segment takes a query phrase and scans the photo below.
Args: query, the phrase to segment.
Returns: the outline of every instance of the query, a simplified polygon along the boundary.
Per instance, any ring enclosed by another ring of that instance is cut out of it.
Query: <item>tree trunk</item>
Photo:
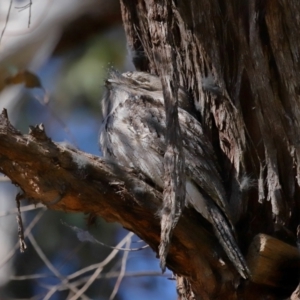
[[[185,209],[174,232],[166,264],[177,276],[179,299],[282,299],[290,295],[297,286],[299,265],[299,254],[296,248],[296,234],[299,216],[299,189],[300,175],[298,134],[300,118],[298,81],[300,68],[299,60],[300,4],[298,0],[282,1],[227,1],[195,0],[185,1],[121,0],[122,13],[129,46],[133,52],[136,68],[161,76],[165,91],[168,82],[176,82],[189,92],[195,108],[195,114],[201,122],[206,134],[211,140],[219,163],[231,208],[241,250],[247,256],[252,278],[246,281],[241,279],[229,261],[212,232],[211,226],[192,209]],[[123,226],[139,235],[157,252],[159,243],[160,229],[156,213],[162,202],[162,193],[141,180],[135,172],[73,149],[57,145],[48,139],[41,127],[33,128],[29,135],[22,135],[11,126],[4,111],[0,119],[0,170],[22,188],[24,196],[35,202],[42,202],[51,209],[88,212],[102,216],[107,220],[120,222]]]
[[[129,46],[134,54],[136,68],[145,71],[163,76],[163,70],[175,69],[179,71],[179,82],[191,95],[200,120],[212,142],[221,164],[234,219],[237,229],[241,248],[245,251],[255,235],[262,232],[279,237],[295,245],[298,220],[299,168],[298,164],[299,152],[298,134],[299,130],[299,86],[297,82],[299,75],[299,25],[300,5],[298,1],[204,1],[193,0],[189,1],[143,1],[121,0],[121,6],[123,19]],[[176,60],[166,59],[165,50],[171,48]],[[256,273],[252,275],[254,281]]]

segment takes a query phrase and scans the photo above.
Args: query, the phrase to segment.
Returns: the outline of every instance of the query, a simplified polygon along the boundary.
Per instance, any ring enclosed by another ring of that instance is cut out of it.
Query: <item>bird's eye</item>
[[[145,83],[150,81],[149,80],[141,76],[140,76],[136,78],[137,81],[141,83]]]

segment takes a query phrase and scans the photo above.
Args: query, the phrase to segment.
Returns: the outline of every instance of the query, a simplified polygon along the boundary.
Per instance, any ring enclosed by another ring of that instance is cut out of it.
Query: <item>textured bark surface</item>
[[[179,71],[176,65],[176,57],[174,51],[176,46],[172,38],[173,22],[171,5],[171,1],[163,0],[160,4],[153,0],[144,3],[148,12],[150,45],[151,43],[152,47],[151,51],[154,59],[154,64],[162,83],[165,104],[166,118],[166,141],[167,147],[164,158],[164,180],[163,207],[161,215],[161,243],[159,248],[160,264],[164,272],[166,265],[166,261],[172,233],[181,215],[185,202],[185,160],[183,152],[182,137],[179,124],[178,115],[178,100],[179,78]],[[164,22],[157,21],[159,16]]]
[[[247,249],[254,235],[261,232],[276,236],[295,245],[296,239],[295,233],[299,218],[299,143],[298,139],[300,118],[299,111],[299,49],[300,5],[298,1],[211,1],[207,0],[175,1],[145,1],[121,0],[121,7],[128,43],[136,57],[135,64],[138,69],[162,76],[161,69],[169,70],[173,60],[166,62],[162,59],[164,55],[155,51],[158,43],[170,46],[175,58],[175,67],[179,72],[179,84],[189,92],[203,126],[214,145],[218,158],[223,170],[223,175],[231,205],[242,249]],[[171,28],[166,35],[162,28],[171,24]],[[166,18],[162,12],[162,7],[169,10]]]

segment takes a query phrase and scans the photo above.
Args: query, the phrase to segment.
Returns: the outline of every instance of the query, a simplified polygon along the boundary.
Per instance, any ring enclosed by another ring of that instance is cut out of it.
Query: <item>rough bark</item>
[[[179,73],[176,65],[175,54],[173,50],[175,46],[171,37],[173,28],[172,17],[171,2],[166,0],[157,6],[154,0],[147,3],[147,10],[152,11],[149,15],[150,33],[154,62],[162,83],[165,104],[166,118],[166,141],[167,147],[164,158],[164,182],[163,207],[161,217],[161,243],[159,248],[160,264],[163,271],[166,269],[166,259],[170,244],[172,233],[182,213],[183,208],[185,204],[185,160],[183,152],[182,137],[178,117],[178,107]],[[156,21],[157,15],[161,15],[164,23]]]
[[[175,57],[175,67],[179,72],[179,84],[189,92],[198,112],[198,116],[215,146],[222,169],[242,249],[247,249],[255,234],[262,232],[279,237],[294,245],[296,241],[296,229],[299,217],[299,146],[298,137],[300,116],[299,111],[299,49],[300,5],[298,1],[212,1],[208,0],[174,1],[162,1],[140,0],[121,0],[121,9],[129,46],[136,55],[135,64],[138,69],[162,76],[161,69],[169,70],[173,61],[166,62],[160,58],[164,54],[156,52],[157,42],[171,46]],[[168,24],[172,26],[167,37],[162,29]],[[168,14],[162,14],[162,7],[169,10]]]

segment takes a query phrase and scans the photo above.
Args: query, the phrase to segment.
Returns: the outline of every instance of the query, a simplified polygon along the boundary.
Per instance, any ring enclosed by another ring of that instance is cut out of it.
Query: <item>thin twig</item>
[[[8,12],[6,18],[5,24],[0,37],[0,43],[1,45],[2,38],[5,32],[9,19],[11,9],[13,0],[11,0],[9,6]]]
[[[128,259],[129,252],[124,252],[123,254],[121,266],[121,269],[118,277],[113,290],[110,296],[109,300],[113,300],[117,293],[120,287],[120,285],[124,277],[124,275],[126,271],[127,257]],[[129,248],[131,244],[131,239],[129,239],[126,243],[126,248]]]
[[[164,273],[164,274],[160,271],[140,271],[138,272],[127,272],[124,274],[124,278],[128,278],[133,277],[137,278],[140,277],[147,277],[145,276],[154,277],[158,277],[171,278],[173,274],[169,273],[168,274]],[[15,276],[11,276],[10,275],[9,280],[21,281],[26,280],[34,280],[42,278],[52,278],[56,277],[52,274],[34,274],[32,275]],[[121,272],[113,271],[115,272],[110,272],[102,274],[101,274],[96,278],[99,279],[113,279],[118,277],[120,273]],[[84,276],[86,277],[82,277],[76,281],[71,282],[76,286],[82,285],[83,283],[87,282],[88,278],[90,278],[90,276]],[[96,269],[95,266],[94,264],[94,269]]]
[[[24,233],[24,237],[26,238],[33,228],[37,223],[43,215],[45,211],[45,209],[44,209],[39,212],[27,227]],[[9,252],[0,263],[0,268],[12,258],[15,252],[19,247],[19,242],[17,242],[13,248]]]
[[[9,279],[10,280],[20,281],[27,280],[34,280],[44,278],[52,278],[56,277],[51,274],[33,274],[31,275],[14,276],[10,276]]]
[[[78,290],[74,285],[69,282],[67,278],[62,275],[61,274],[54,266],[47,257],[39,246],[34,237],[30,232],[28,235],[28,238],[35,250],[39,256],[48,268],[56,277],[60,279],[63,284],[68,286],[75,294],[76,292],[77,294]],[[45,299],[50,299],[49,295],[49,291],[44,298]],[[90,299],[84,295],[82,295],[82,299]],[[51,293],[53,289],[52,287],[51,291]]]
[[[24,235],[24,229],[23,224],[22,217],[20,209],[20,202],[23,197],[24,197],[22,194],[18,193],[15,198],[17,207],[17,214],[16,218],[18,226],[18,235],[19,241],[20,251],[23,252],[25,251],[27,247],[25,242]]]
[[[42,204],[29,204],[31,205],[27,205],[20,208],[20,211],[23,212],[30,211],[42,208],[44,208],[46,207]],[[2,217],[10,215],[17,214],[19,209],[15,208],[7,211],[0,212],[0,217]]]
[[[121,248],[113,246],[111,246],[99,241],[92,236],[87,230],[84,230],[75,226],[72,226],[68,224],[61,220],[61,223],[66,226],[70,228],[77,234],[77,238],[82,242],[89,242],[101,245],[102,246],[112,249],[116,249],[122,251],[139,251],[145,249],[149,247],[149,245],[145,245],[141,247],[137,248]]]
[[[32,0],[30,0],[29,3],[29,13],[28,24],[28,28],[30,28],[31,20],[32,6]]]
[[[81,298],[83,293],[88,289],[93,282],[97,279],[98,275],[102,272],[103,268],[104,267],[98,267],[95,271],[94,273],[85,284],[74,296],[69,299],[71,300],[75,300]]]
[[[29,0],[29,3],[23,6],[16,6],[14,7],[20,11],[18,12],[20,12],[28,8],[29,8],[29,13],[28,24],[28,28],[30,28],[31,20],[31,14],[32,4],[32,0]]]
[[[79,292],[74,295],[70,300],[74,300],[79,298],[83,292],[85,292],[89,287],[96,279],[99,274],[100,274],[104,267],[105,266],[116,256],[119,251],[120,250],[114,249],[99,265],[95,272],[94,273],[86,283],[79,291]],[[128,240],[132,240],[131,239],[134,234],[131,232],[129,232],[122,240],[117,246],[118,248],[123,246]]]

